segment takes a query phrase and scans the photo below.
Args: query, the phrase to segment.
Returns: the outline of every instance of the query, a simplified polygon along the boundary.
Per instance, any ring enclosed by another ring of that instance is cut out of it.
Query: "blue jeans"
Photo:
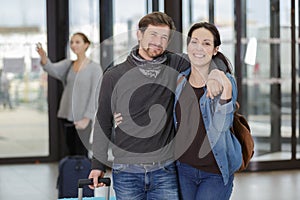
[[[129,164],[114,164],[113,169],[113,185],[115,192],[117,200],[171,200],[179,200],[178,187],[178,182],[175,164],[173,162],[160,167],[150,167],[148,168],[141,165]]]
[[[221,174],[217,174],[205,172],[195,168],[187,164],[182,163],[178,161],[176,164],[177,166],[181,196],[183,200],[229,200],[233,189],[233,182],[234,176],[232,175],[230,176],[229,181],[225,186],[223,180],[223,179]]]

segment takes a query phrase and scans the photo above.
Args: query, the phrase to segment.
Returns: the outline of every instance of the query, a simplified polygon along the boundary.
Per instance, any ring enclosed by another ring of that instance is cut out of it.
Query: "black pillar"
[[[291,109],[292,119],[291,123],[292,129],[292,146],[291,150],[292,152],[292,159],[296,160],[296,151],[297,151],[296,147],[297,143],[296,128],[297,108],[297,100],[296,91],[297,93],[296,84],[296,36],[296,31],[295,12],[295,1],[291,0],[291,37],[292,41],[291,46],[291,62],[292,72],[291,76],[292,82],[292,92],[291,96],[292,96],[291,100],[292,104]]]
[[[102,68],[104,71],[111,66],[113,66],[113,58],[114,60],[113,53],[113,38],[112,40],[113,32],[113,1],[109,0],[100,0],[99,4],[100,8],[100,56],[100,60]]]
[[[144,0],[146,1],[146,13],[149,13],[149,4],[148,0]]]
[[[189,16],[189,23],[190,27],[193,22],[193,7],[192,3],[193,5],[193,0],[188,0],[188,4]]]
[[[271,86],[270,102],[271,130],[271,151],[273,152],[281,150],[281,121],[281,87],[280,83],[272,83]],[[280,38],[280,0],[270,0],[270,38]],[[270,43],[270,78],[281,78],[280,60],[280,43]]]
[[[234,61],[235,69],[235,74],[237,82],[238,90],[238,101],[240,104],[240,110],[243,114],[247,115],[247,104],[248,100],[247,93],[247,85],[245,86],[242,85],[242,81],[243,77],[247,77],[247,72],[245,62],[244,64],[243,59],[245,52],[245,48],[246,50],[245,44],[242,43],[242,39],[247,37],[246,22],[246,1],[235,0],[234,3],[234,8],[235,22],[234,20],[235,34],[236,41],[235,50],[235,63]]]
[[[47,0],[47,32],[48,56],[53,63],[60,60],[66,58],[67,52],[66,48],[67,46],[69,35],[69,8],[68,1],[54,0]],[[63,88],[61,83],[52,77],[48,76],[48,104],[49,126],[50,155],[50,159],[56,160],[61,158],[66,155],[65,149],[66,147],[65,142],[62,137],[63,135],[60,124],[57,117],[57,113],[62,92]]]
[[[214,23],[214,14],[215,16],[214,12],[214,8],[215,8],[214,4],[214,0],[209,0],[209,21],[210,23]]]
[[[174,21],[176,28],[176,32],[174,35],[173,40],[171,40],[169,45],[168,50],[179,53],[182,52],[182,0],[165,0],[164,3],[165,4],[164,7],[165,13],[169,15]]]
[[[300,72],[299,68],[300,64],[300,59],[298,59],[298,78],[300,78]],[[298,9],[298,22],[300,19],[300,9]],[[298,106],[299,106],[298,108],[300,108],[300,100],[298,100]],[[298,51],[298,58],[300,58],[300,51]],[[300,124],[300,117],[298,117],[298,124]],[[300,38],[300,33],[298,30],[298,38]],[[298,92],[298,99],[300,99],[300,93]],[[300,143],[300,137],[298,137],[298,142],[296,143]],[[300,86],[300,82],[298,85],[298,89],[299,91]],[[298,7],[300,4],[300,0],[298,0]],[[300,49],[300,44],[298,44],[298,49]],[[298,131],[300,131],[300,127],[299,125]],[[300,114],[300,109],[299,109],[298,114]]]
[[[159,0],[152,0],[152,11],[159,11]]]

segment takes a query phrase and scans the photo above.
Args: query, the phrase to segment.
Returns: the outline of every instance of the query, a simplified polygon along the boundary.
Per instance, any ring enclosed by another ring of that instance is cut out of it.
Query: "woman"
[[[70,43],[70,49],[76,54],[77,59],[73,61],[69,59],[65,59],[56,63],[52,63],[46,55],[46,54],[40,43],[37,46],[36,50],[40,56],[43,69],[51,76],[59,80],[64,84],[64,88],[60,103],[58,114],[58,118],[62,119],[64,126],[64,131],[65,133],[67,146],[69,151],[69,155],[87,155],[88,151],[86,147],[89,143],[89,137],[97,106],[96,101],[98,94],[100,79],[102,72],[100,65],[87,58],[86,52],[90,44],[89,40],[85,34],[79,32],[72,35]]]
[[[203,199],[206,200],[226,200],[230,198],[233,187],[234,172],[238,170],[242,161],[241,147],[238,141],[229,129],[232,124],[237,94],[236,84],[229,67],[229,63],[225,56],[218,50],[221,43],[219,33],[217,29],[213,24],[202,22],[193,25],[188,32],[187,47],[188,56],[190,60],[191,68],[179,75],[176,93],[176,100],[174,108],[174,117],[177,133],[175,143],[175,152],[177,160],[177,165],[180,188],[182,199],[193,200]],[[222,93],[211,99],[207,94],[207,83],[212,79],[219,81],[223,88]],[[227,67],[227,73],[217,70],[210,71],[211,59],[216,56],[223,60]]]

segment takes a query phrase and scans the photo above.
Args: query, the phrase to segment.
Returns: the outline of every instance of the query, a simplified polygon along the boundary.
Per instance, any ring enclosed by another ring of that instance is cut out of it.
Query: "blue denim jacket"
[[[227,184],[229,176],[235,173],[240,167],[242,163],[242,153],[241,146],[239,142],[235,136],[231,133],[230,128],[233,122],[233,116],[235,108],[235,104],[237,97],[237,88],[236,83],[234,78],[231,74],[227,73],[226,75],[230,80],[232,84],[232,89],[233,95],[231,101],[227,103],[222,105],[219,103],[220,95],[212,99],[206,97],[207,90],[205,89],[204,95],[200,99],[200,108],[205,127],[210,145],[218,166],[221,172],[225,186]],[[173,111],[175,125],[176,129],[177,122],[176,117],[175,106],[178,100],[183,88],[187,84],[187,79],[185,78],[178,84],[176,90],[175,95],[174,113]],[[177,81],[183,76],[187,77],[190,74],[191,70],[189,69],[179,74]]]

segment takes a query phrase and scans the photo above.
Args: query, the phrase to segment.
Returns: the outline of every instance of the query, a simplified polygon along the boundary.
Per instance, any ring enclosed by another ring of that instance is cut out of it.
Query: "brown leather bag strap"
[[[237,113],[238,109],[239,111],[240,105],[236,100],[236,110],[235,110]]]

